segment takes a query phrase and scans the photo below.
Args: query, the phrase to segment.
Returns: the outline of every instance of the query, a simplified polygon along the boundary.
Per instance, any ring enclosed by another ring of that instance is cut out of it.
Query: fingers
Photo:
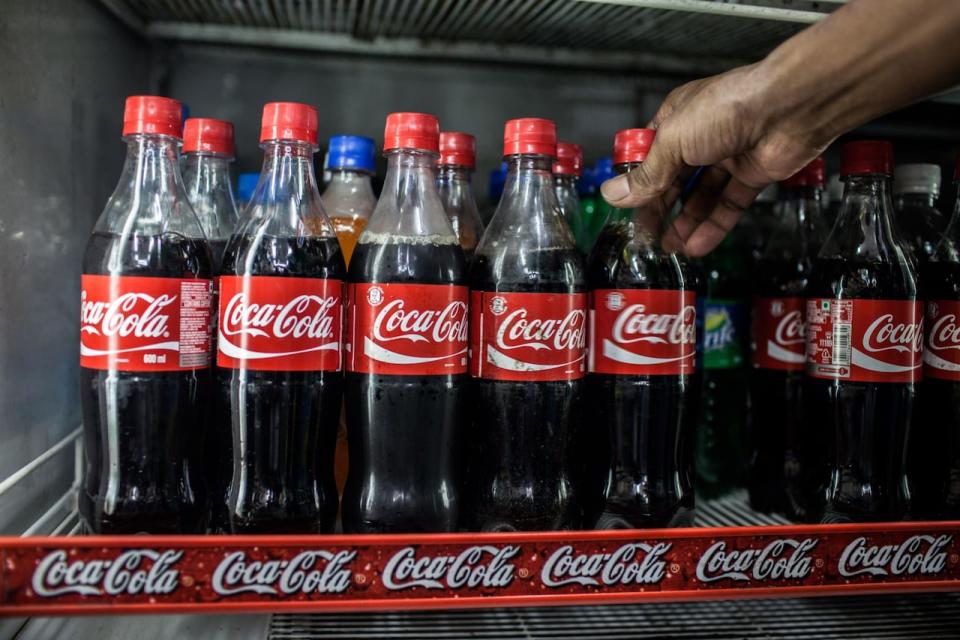
[[[662,129],[655,140],[645,161],[637,168],[624,175],[609,180],[601,186],[601,194],[613,206],[621,208],[630,208],[644,205],[656,200],[667,203],[668,192],[674,190],[679,194],[676,183],[685,166],[682,160],[679,142],[667,129]]]
[[[699,257],[707,254],[720,243],[729,231],[733,229],[745,210],[753,201],[761,189],[747,185],[735,177],[730,179],[721,193],[712,211],[693,231],[686,241],[685,246],[687,255],[694,257]]]
[[[703,173],[699,182],[686,198],[681,211],[674,222],[675,231],[684,241],[690,237],[695,229],[710,215],[722,194],[730,179],[729,173],[720,166],[709,166]]]

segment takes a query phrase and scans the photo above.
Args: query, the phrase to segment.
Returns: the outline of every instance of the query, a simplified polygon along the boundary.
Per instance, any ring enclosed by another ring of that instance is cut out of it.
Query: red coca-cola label
[[[468,304],[468,288],[463,286],[445,285],[381,283],[349,285],[348,342],[348,370],[357,372],[396,375],[441,375],[462,374],[467,372]]]
[[[935,300],[926,302],[925,327],[926,342],[923,357],[924,365],[923,369],[924,375],[936,378],[950,380],[960,380],[960,301],[950,300]]]
[[[587,295],[583,293],[505,293],[473,291],[471,295],[471,372],[473,376],[487,379],[547,381],[579,379],[585,375],[586,361]]]
[[[809,375],[819,378],[877,382],[913,382],[919,380],[921,375],[923,337],[922,322],[922,306],[919,302],[907,300],[844,300],[815,298],[807,300],[807,368]]]
[[[340,280],[310,278],[265,276],[222,276],[219,281],[218,365],[223,368],[278,371],[339,371],[341,366],[341,347],[343,284]]]
[[[81,295],[80,366],[93,369],[131,371],[174,371],[204,368],[210,365],[210,333],[212,280],[200,279],[97,275],[81,275]]]
[[[622,375],[675,375],[693,372],[695,368],[696,318],[695,294],[689,291],[661,290],[603,289],[592,292],[590,313],[591,331],[591,347],[589,351],[589,370],[596,373]]]
[[[757,368],[784,370],[801,370],[805,368],[805,351],[806,341],[804,319],[805,300],[801,298],[755,298],[753,302],[752,325],[753,330],[752,359],[753,366]]]

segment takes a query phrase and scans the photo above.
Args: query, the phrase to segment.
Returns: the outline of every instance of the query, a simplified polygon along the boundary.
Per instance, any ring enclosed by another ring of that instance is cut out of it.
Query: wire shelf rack
[[[150,38],[369,54],[500,60],[534,63],[693,72],[715,70],[758,58],[803,27],[824,17],[846,0],[328,0],[100,0],[103,4],[130,26]]]

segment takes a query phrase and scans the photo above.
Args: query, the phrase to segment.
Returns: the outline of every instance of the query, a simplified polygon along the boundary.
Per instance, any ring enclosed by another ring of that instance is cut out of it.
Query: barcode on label
[[[835,324],[833,327],[833,344],[831,360],[831,364],[838,365],[850,365],[851,341],[851,324]]]

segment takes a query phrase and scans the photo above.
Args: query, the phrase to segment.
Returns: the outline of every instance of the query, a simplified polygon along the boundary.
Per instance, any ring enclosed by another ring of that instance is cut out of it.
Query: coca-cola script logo
[[[209,366],[210,354],[210,322],[211,284],[210,280],[119,276],[82,275],[80,346],[81,366],[88,368],[139,371],[176,371]]]
[[[489,545],[475,545],[467,548],[455,555],[418,556],[416,547],[405,547],[396,552],[385,565],[382,578],[384,586],[392,591],[419,587],[427,589],[500,588],[509,586],[513,580],[516,568],[509,560],[519,555],[521,547],[513,545],[500,547]]]
[[[183,551],[141,549],[124,551],[114,558],[104,559],[78,559],[69,561],[67,551],[59,550],[51,552],[40,561],[32,575],[31,586],[35,594],[44,597],[53,597],[69,594],[88,596],[111,596],[144,594],[151,595],[163,595],[172,593],[179,586],[179,572],[173,568],[183,555]]]
[[[810,375],[823,378],[839,378],[859,381],[912,382],[919,380],[923,346],[922,309],[920,303],[909,300],[843,300],[816,298],[807,301],[807,368]]]
[[[927,303],[926,324],[926,343],[923,355],[925,375],[941,379],[960,380],[960,321],[960,301],[938,300]]]
[[[262,276],[222,276],[220,282],[220,315],[218,341],[218,365],[229,368],[243,368],[263,370],[338,370],[340,365],[340,344],[342,304],[342,284],[335,280]]]
[[[912,535],[900,544],[870,545],[866,537],[857,537],[845,547],[839,559],[838,569],[841,576],[850,577],[865,574],[874,576],[901,575],[934,575],[942,572],[946,566],[947,558],[947,548],[953,539],[952,535],[921,535]]]
[[[664,290],[599,290],[594,292],[594,304],[591,310],[593,326],[590,371],[601,373],[642,375],[647,374],[674,375],[693,371],[696,338],[696,318],[695,295],[691,292]]]
[[[800,370],[804,368],[805,360],[805,348],[804,301],[800,298],[755,298],[753,306],[753,335],[752,346],[753,366],[760,368],[787,370]]]
[[[696,567],[696,576],[699,581],[708,583],[726,579],[738,581],[797,580],[807,578],[813,570],[813,563],[809,554],[818,544],[817,539],[809,538],[798,540],[786,538],[771,541],[762,548],[729,549],[727,541],[719,541],[710,546],[701,556]]]
[[[353,371],[406,375],[434,375],[466,372],[466,364],[469,314],[466,288],[452,285],[385,284],[351,284],[349,319],[350,329],[348,367]]]
[[[644,543],[626,543],[612,552],[591,554],[577,553],[571,545],[564,545],[555,550],[545,561],[541,571],[541,581],[545,586],[553,588],[574,584],[586,586],[641,585],[652,585],[660,583],[666,575],[667,561],[663,558],[673,545],[661,542],[652,544]]]
[[[473,316],[471,340],[474,376],[501,379],[563,380],[582,377],[585,367],[586,335],[587,331],[585,294],[503,293],[473,292],[471,302]]]
[[[227,596],[243,593],[270,594],[307,594],[314,593],[329,594],[344,593],[351,583],[352,573],[347,565],[356,557],[356,551],[305,550],[288,560],[249,560],[244,550],[228,553],[215,569],[212,576],[212,588],[218,595]]]
[[[95,335],[126,337],[132,336],[142,338],[170,338],[170,317],[168,308],[178,297],[164,294],[157,296],[133,292],[124,294],[111,301],[88,301],[88,292],[84,289],[81,293],[81,331]]]

